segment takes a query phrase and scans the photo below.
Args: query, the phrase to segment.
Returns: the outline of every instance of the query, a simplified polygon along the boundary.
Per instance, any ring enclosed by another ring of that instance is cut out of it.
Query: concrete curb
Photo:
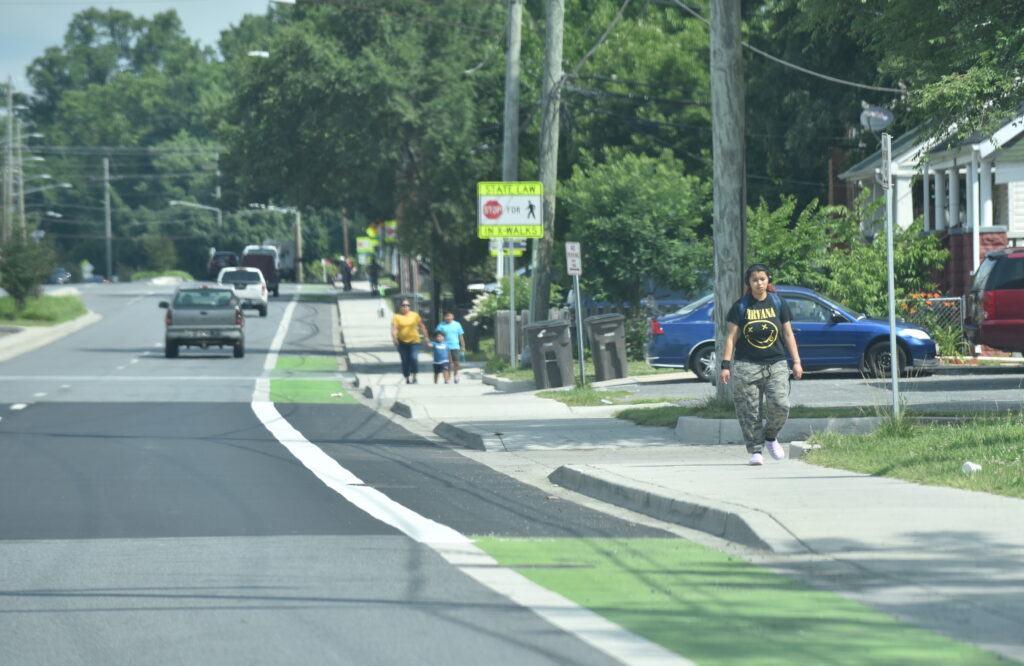
[[[683,416],[678,419],[675,431],[677,439],[684,444],[718,444],[743,443],[744,439],[738,422],[734,419],[710,419]],[[848,434],[866,434],[877,430],[882,420],[878,417],[857,417],[843,418],[830,417],[826,418],[804,418],[788,419],[781,433],[788,440],[806,440],[815,432],[834,432]]]
[[[0,362],[5,361],[22,354],[32,351],[80,330],[101,320],[102,316],[94,312],[90,311],[85,314],[73,320],[52,326],[26,327],[18,332],[3,336],[3,344],[0,350]]]
[[[807,553],[811,551],[768,514],[749,508],[678,493],[669,496],[661,493],[662,489],[585,465],[569,465],[559,467],[548,476],[549,480],[565,488],[599,500],[662,520],[705,532],[732,542],[777,553]]]
[[[532,391],[537,390],[533,380],[509,380],[491,375],[485,374],[482,377],[482,382],[487,385],[493,386],[495,390],[507,392],[519,392]]]

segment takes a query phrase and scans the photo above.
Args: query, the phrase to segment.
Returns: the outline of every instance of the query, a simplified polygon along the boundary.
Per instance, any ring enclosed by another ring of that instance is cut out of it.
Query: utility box
[[[566,320],[545,320],[525,325],[523,331],[530,351],[535,384],[538,389],[563,387],[574,385],[573,363],[570,333],[570,322]]]
[[[588,317],[584,320],[591,354],[595,367],[595,381],[601,381],[626,377],[628,373],[624,315],[612,313]]]

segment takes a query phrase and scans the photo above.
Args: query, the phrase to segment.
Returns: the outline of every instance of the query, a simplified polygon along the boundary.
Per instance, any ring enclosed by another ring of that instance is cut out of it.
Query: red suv
[[[1008,248],[988,253],[976,273],[966,312],[965,332],[972,343],[1012,352],[1024,352],[1024,248]]]

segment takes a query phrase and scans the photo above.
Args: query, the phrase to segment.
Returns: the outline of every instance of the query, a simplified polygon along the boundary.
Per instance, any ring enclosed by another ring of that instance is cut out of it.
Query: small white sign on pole
[[[567,274],[571,276],[580,276],[582,273],[582,266],[580,242],[566,242],[565,245],[566,258]]]
[[[883,133],[881,139],[881,155],[882,159],[881,172],[882,185],[883,189],[888,190],[892,187],[892,182],[891,135]]]

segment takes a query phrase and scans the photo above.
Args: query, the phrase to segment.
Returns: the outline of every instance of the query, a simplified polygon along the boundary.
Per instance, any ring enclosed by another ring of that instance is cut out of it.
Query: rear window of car
[[[222,282],[241,283],[256,283],[260,282],[260,274],[250,271],[231,271],[223,273],[221,280]]]
[[[183,290],[178,292],[173,303],[175,307],[218,307],[229,306],[234,303],[234,294],[230,290],[218,289],[196,289],[192,290]]]
[[[1024,289],[1024,255],[996,257],[987,258],[979,268],[975,283],[976,288],[987,290]]]

